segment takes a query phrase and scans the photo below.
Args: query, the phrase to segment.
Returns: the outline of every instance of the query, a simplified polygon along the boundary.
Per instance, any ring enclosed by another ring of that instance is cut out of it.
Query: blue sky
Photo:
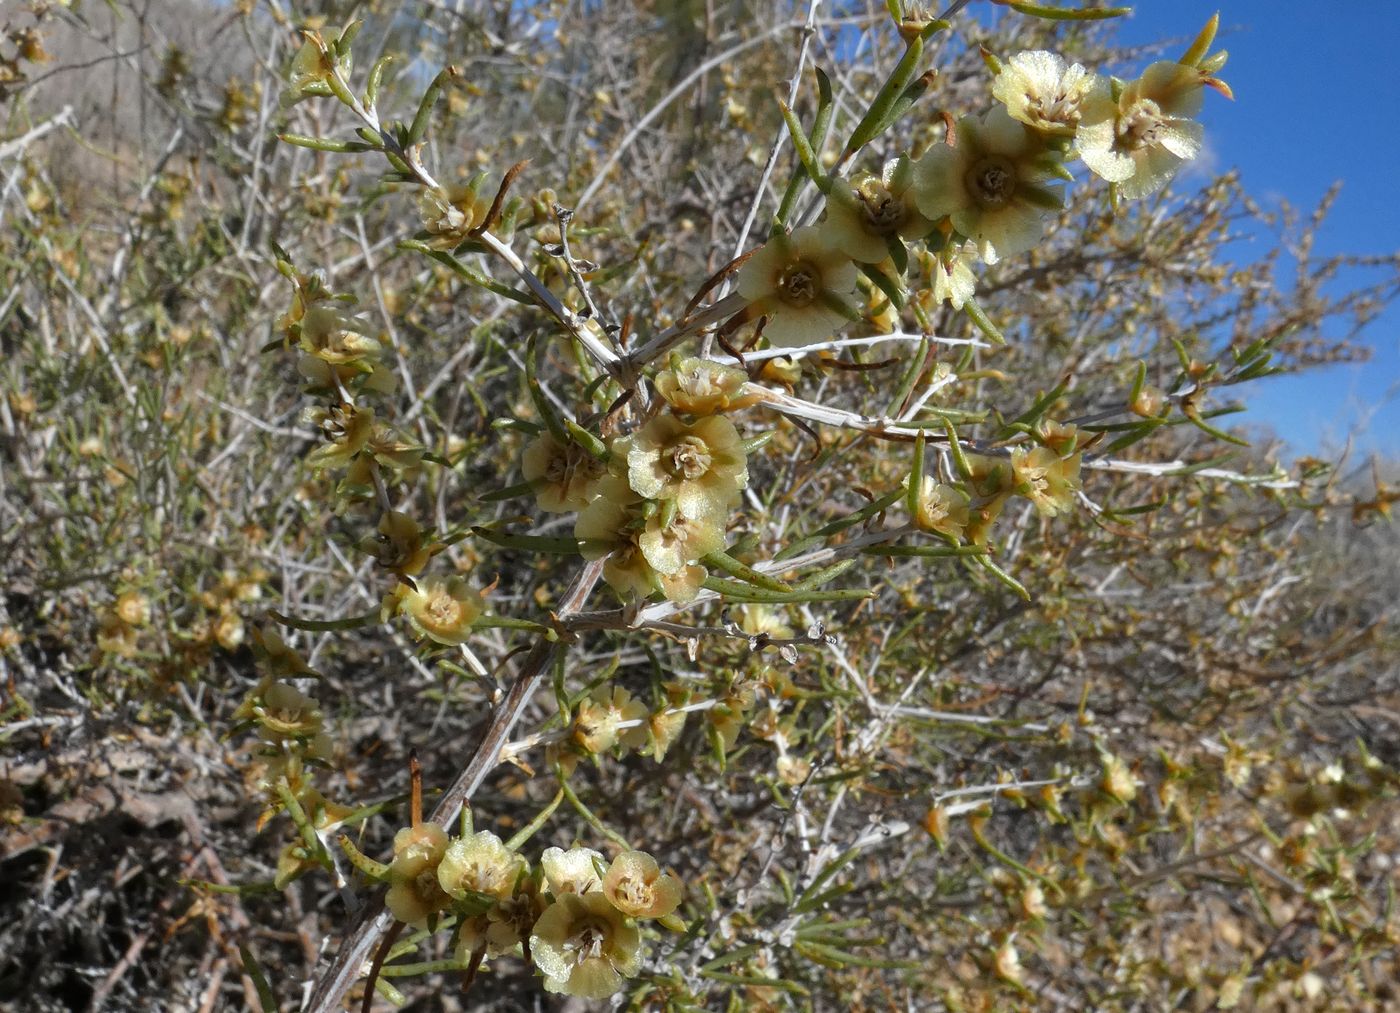
[[[1282,198],[1309,213],[1333,182],[1342,180],[1341,194],[1319,234],[1317,253],[1393,254],[1400,249],[1400,71],[1395,62],[1400,51],[1400,1],[1354,0],[1313,3],[1291,0],[1137,0],[1132,19],[1121,24],[1122,39],[1136,44],[1178,37],[1191,38],[1212,12],[1221,11],[1222,30],[1216,45],[1229,50],[1230,59],[1221,76],[1235,89],[1234,104],[1208,92],[1204,120],[1213,170],[1239,167],[1247,191],[1269,207]],[[1375,350],[1371,362],[1267,379],[1245,389],[1251,409],[1242,419],[1269,424],[1298,453],[1318,453],[1338,449],[1350,432],[1357,431],[1357,449],[1400,458],[1400,308],[1393,308],[1364,331],[1363,341]]]

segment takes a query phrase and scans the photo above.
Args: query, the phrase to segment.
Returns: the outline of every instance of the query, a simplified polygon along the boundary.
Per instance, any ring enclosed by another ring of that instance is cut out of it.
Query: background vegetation
[[[496,420],[536,417],[524,379],[527,340],[547,318],[398,245],[418,229],[413,193],[381,180],[381,161],[278,143],[277,131],[347,136],[354,124],[334,103],[278,104],[301,28],[363,20],[356,72],[395,52],[379,107],[407,119],[440,66],[462,66],[434,109],[425,158],[449,179],[526,160],[512,243],[540,278],[576,306],[549,203],[576,209],[570,240],[610,318],[653,334],[678,318],[700,283],[759,240],[793,165],[787,149],[764,177],[801,41],[831,78],[846,129],[902,51],[883,8],[849,3],[805,9],[770,3],[265,2],[33,2],[0,10],[0,811],[0,1000],[21,1009],[258,1007],[257,975],[290,1010],[348,925],[343,898],[322,871],[271,886],[297,832],[256,787],[263,760],[234,713],[262,677],[253,648],[268,611],[323,621],[374,611],[389,586],[360,549],[375,514],[337,506],[333,481],[304,463],[314,444],[294,355],[271,349],[291,293],[270,245],[352,294],[391,349],[394,421],[446,465],[409,474],[400,506],[443,534],[493,523],[539,536],[568,535],[568,523],[480,494],[515,483],[525,438]],[[841,582],[877,592],[860,602],[695,611],[684,628],[583,633],[556,674],[570,700],[606,680],[662,715],[690,707],[675,741],[579,763],[536,844],[612,848],[604,826],[681,877],[687,930],[655,938],[630,1000],[645,1008],[990,1009],[1381,1009],[1398,1002],[1394,898],[1400,570],[1384,463],[1285,461],[1263,433],[1249,447],[1223,442],[1182,417],[1085,471],[1086,506],[1050,521],[1021,501],[1006,510],[997,559],[1031,598],[956,560],[869,556]],[[1186,359],[1231,368],[1231,352],[1265,339],[1291,370],[1364,354],[1351,340],[1396,289],[1396,263],[1373,263],[1375,286],[1342,292],[1331,282],[1346,262],[1310,256],[1319,211],[1271,219],[1230,175],[1112,211],[1100,188],[1078,187],[1047,243],[980,273],[979,301],[1008,337],[936,394],[935,405],[1016,416],[1051,389],[1056,419],[1083,421],[1122,406],[1138,370],[1167,390]],[[474,746],[527,635],[482,628],[469,643],[485,674],[414,643],[398,625],[288,634],[311,664],[334,753],[318,784],[328,799],[375,809],[353,831],[360,850],[383,859],[407,817],[408,755],[415,750],[430,790],[447,784]],[[740,528],[769,550],[860,509],[909,474],[908,447],[772,416]],[[867,164],[934,142],[943,118],[986,107],[988,76],[978,52],[1049,48],[1092,67],[1140,66],[1148,56],[1115,49],[1111,22],[1063,24],[976,9],[937,43],[931,96],[861,157]],[[512,751],[472,798],[477,823],[509,838],[556,795],[557,694],[531,699]],[[571,566],[478,537],[454,541],[443,558],[490,584],[492,612],[534,619],[560,600]],[[804,359],[789,378],[802,397],[882,415],[911,346],[894,343]],[[394,978],[413,1009],[530,1009],[549,1002],[527,961],[503,957],[464,992],[455,973]],[[825,631],[793,652],[750,639],[766,623]],[[1242,262],[1229,240],[1247,227],[1271,229],[1276,247]],[[546,386],[566,384],[581,368],[563,341],[546,355]],[[934,306],[939,336],[981,337],[963,315]],[[816,90],[806,75],[794,108],[809,123]],[[896,329],[875,297],[866,334]]]

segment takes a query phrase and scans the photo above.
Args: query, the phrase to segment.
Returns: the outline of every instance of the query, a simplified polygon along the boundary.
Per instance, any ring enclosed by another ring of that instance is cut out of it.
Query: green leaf
[[[291,133],[278,133],[279,139],[293,145],[321,151],[340,153],[355,153],[371,150],[371,146],[363,141],[338,140]]]
[[[249,947],[243,944],[239,944],[239,952],[243,967],[243,971],[252,982],[258,995],[259,1002],[263,1010],[275,1013],[280,1007],[268,980],[256,958]]]
[[[379,623],[381,619],[381,611],[377,608],[361,615],[332,620],[313,620],[287,616],[275,610],[268,609],[268,616],[281,625],[294,629],[311,632],[325,632],[349,630]]]
[[[851,134],[845,146],[844,154],[848,155],[857,151],[876,137],[889,125],[896,103],[917,72],[924,48],[923,36],[919,35],[909,42],[905,53],[893,69],[868,109]]]
[[[814,151],[796,116],[785,102],[780,101],[779,105],[782,116],[786,125],[796,153],[807,175],[821,186],[824,176]]]
[[[767,590],[783,593],[789,592],[794,589],[782,580],[747,565],[722,550],[716,550],[702,558],[701,562],[710,567],[720,570],[738,579]]]
[[[372,66],[367,82],[364,105],[369,109],[373,109],[377,103],[377,99],[383,76],[385,70],[394,58],[393,54],[385,54]]]
[[[421,142],[426,132],[433,108],[444,84],[448,78],[454,75],[454,69],[446,67],[436,75],[423,95],[414,118],[407,131],[404,147],[410,147]]]
[[[704,581],[704,587],[721,595],[728,600],[736,602],[774,604],[855,601],[870,597],[875,593],[871,590],[853,589],[826,591],[802,591],[780,592],[764,590],[747,584],[711,576]]]
[[[1020,13],[1027,16],[1060,21],[1088,21],[1109,19],[1122,16],[1131,12],[1131,7],[1069,9],[1048,6],[1023,0],[995,0],[995,2],[1008,6]]]
[[[982,310],[975,299],[968,299],[964,302],[963,310],[974,324],[993,344],[1004,345],[1006,341],[1002,333]]]
[[[581,550],[582,543],[573,538],[540,536],[508,533],[481,526],[474,526],[471,530],[474,535],[501,547],[543,553],[577,555]]]

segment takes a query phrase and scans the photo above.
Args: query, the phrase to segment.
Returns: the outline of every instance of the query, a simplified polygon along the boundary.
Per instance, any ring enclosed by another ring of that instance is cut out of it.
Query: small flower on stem
[[[935,224],[918,209],[912,189],[915,179],[913,164],[905,155],[886,162],[881,176],[862,174],[851,179],[835,181],[828,198],[824,227],[827,241],[861,263],[880,263],[890,256],[889,240],[893,239],[918,240],[928,235]]]
[[[594,892],[583,896],[564,894],[546,909],[535,924],[530,940],[530,952],[534,963],[544,976],[544,986],[547,991],[591,999],[602,999],[614,994],[621,988],[624,978],[637,971],[640,934],[603,894]]]
[[[1067,65],[1061,57],[1050,52],[1036,50],[1017,53],[1004,63],[993,84],[992,96],[1004,104],[1011,117],[1041,132],[1054,135],[1072,136],[1079,126],[1084,101],[1095,89],[1103,87],[1102,81],[1079,64]]]
[[[627,444],[628,481],[633,490],[643,497],[654,499],[676,499],[681,511],[691,518],[718,512],[732,505],[748,482],[748,473],[742,441],[732,422],[721,416],[707,416],[690,425],[671,415],[660,415],[640,430]]]
[[[619,855],[614,859],[603,880],[602,889],[605,896],[622,913],[634,918],[661,918],[676,910],[682,898],[681,882],[673,875],[663,874],[654,858],[648,854],[629,850]]]
[[[454,575],[447,577],[431,577],[418,583],[416,587],[401,583],[386,597],[383,610],[386,615],[405,615],[418,638],[426,637],[440,644],[453,645],[464,643],[469,637],[472,625],[484,610],[485,604],[482,593],[472,588],[465,577]]]
[[[742,394],[749,377],[743,370],[704,359],[675,357],[668,368],[659,372],[654,379],[654,385],[659,395],[676,411],[700,416],[713,415],[729,410],[745,407],[752,400]]]
[[[981,117],[964,117],[956,127],[957,147],[938,145],[928,151],[916,165],[918,184],[915,197],[923,214],[934,220],[948,217],[955,231],[975,243],[981,259],[989,264],[1030,249],[1042,238],[1045,217],[1062,206],[1061,189],[1046,184],[1055,174],[1059,159],[1041,136],[1015,120],[999,106]]]
[[[561,444],[545,431],[528,444],[523,454],[522,469],[525,480],[531,484],[540,510],[556,513],[580,510],[587,506],[595,494],[597,482],[606,473],[603,464],[574,443]]]
[[[738,291],[750,304],[750,316],[765,315],[769,318],[764,333],[773,345],[788,347],[826,340],[848,320],[859,319],[859,310],[849,300],[855,291],[858,273],[849,255],[835,245],[834,233],[819,226],[811,226],[775,237],[750,257],[737,274]]]
[[[1145,197],[1165,187],[1184,163],[1197,157],[1202,147],[1203,127],[1192,119],[1201,110],[1206,75],[1199,69],[1168,61],[1151,64],[1138,79],[1124,86],[1116,100],[1107,85],[1095,91],[1085,103],[1083,119],[1077,138],[1078,153],[1087,167],[1101,178],[1117,185],[1118,193],[1127,200]]]
[[[386,907],[395,918],[414,927],[422,927],[432,915],[445,909],[450,899],[439,882],[437,868],[447,851],[448,835],[434,823],[422,823],[398,830],[394,840],[394,856],[388,875],[390,886],[385,898]]]

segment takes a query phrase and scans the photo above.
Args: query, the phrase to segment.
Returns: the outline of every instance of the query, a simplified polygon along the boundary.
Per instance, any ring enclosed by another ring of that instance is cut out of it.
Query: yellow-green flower
[[[946,535],[955,539],[960,538],[969,520],[969,498],[966,492],[954,486],[938,483],[930,476],[924,475],[922,481],[914,518],[914,524],[922,530]]]
[[[421,573],[434,554],[446,547],[441,543],[430,543],[426,541],[423,530],[416,520],[406,513],[390,510],[383,515],[379,523],[377,536],[366,543],[364,547],[373,554],[380,565],[400,575],[413,576]]]
[[[494,195],[481,193],[485,173],[476,175],[469,183],[426,189],[421,193],[419,204],[420,219],[429,237],[428,244],[436,249],[452,249],[468,237],[471,231],[483,223],[489,211]]]
[[[334,57],[318,34],[312,32],[294,57],[290,66],[288,86],[282,92],[279,101],[282,108],[287,108],[307,97],[307,89],[323,86],[338,70],[342,77],[348,77],[350,70],[350,57],[348,53],[339,60]]]
[[[912,190],[915,178],[912,164],[905,155],[886,162],[881,177],[866,173],[847,180],[836,180],[829,194],[824,227],[826,240],[858,262],[880,263],[890,256],[889,239],[917,240],[927,236],[935,224],[917,208]]]
[[[662,761],[671,746],[681,733],[686,722],[687,713],[676,706],[664,706],[648,716],[645,726],[641,730],[650,755],[658,762]]]
[[[598,484],[596,497],[580,513],[575,522],[574,536],[581,542],[581,554],[588,559],[606,558],[603,578],[620,596],[646,598],[656,589],[653,572],[641,554],[635,540],[641,528],[641,500],[624,479],[607,474]]]
[[[521,856],[507,849],[496,835],[488,831],[481,831],[452,841],[448,845],[437,867],[438,882],[446,894],[457,900],[463,900],[470,893],[505,899],[513,894],[517,880],[526,869],[526,862]]]
[[[601,853],[589,848],[573,848],[566,850],[552,846],[544,851],[540,863],[550,893],[557,899],[567,894],[587,894],[601,889],[602,879],[598,869],[604,865]]]
[[[753,399],[742,394],[749,378],[743,370],[709,360],[698,358],[677,359],[673,359],[670,366],[656,375],[654,382],[657,392],[675,411],[698,415],[713,415],[729,410],[745,407]]]
[[[788,347],[827,340],[844,322],[859,318],[859,310],[850,301],[856,287],[858,273],[849,255],[834,244],[832,233],[816,225],[775,237],[750,257],[737,274],[737,289],[750,304],[750,313],[769,317],[764,333],[773,345]]]
[[[627,441],[628,480],[631,488],[641,496],[651,499],[675,499],[680,511],[692,517],[724,511],[735,502],[749,479],[742,441],[733,423],[723,416],[706,416],[689,425],[673,415],[665,414],[656,417]]]
[[[646,738],[646,730],[642,724],[624,730],[617,727],[624,722],[641,721],[647,717],[647,708],[640,701],[634,700],[625,688],[600,686],[580,704],[575,717],[574,738],[582,747],[595,754],[606,753],[620,742],[630,747],[639,746]]]
[[[453,645],[464,643],[469,637],[472,625],[484,610],[485,602],[480,592],[471,587],[466,578],[455,575],[447,577],[432,577],[419,582],[415,588],[405,584],[399,584],[386,600],[386,611],[390,614],[405,615],[418,638],[426,637],[440,644]]]
[[[115,614],[125,623],[134,627],[141,627],[150,622],[151,612],[149,599],[142,593],[135,591],[128,591],[118,596],[113,607]]]
[[[333,303],[321,303],[309,307],[296,327],[298,344],[305,352],[333,366],[350,364],[377,357],[381,350],[380,341],[364,333],[368,326],[367,322],[344,312]]]
[[[307,409],[303,414],[303,420],[319,429],[327,443],[308,454],[307,463],[318,469],[344,466],[365,447],[374,431],[374,411],[369,408],[360,408],[348,402],[328,408],[318,407]]]
[[[1004,63],[993,84],[992,96],[1004,104],[1011,117],[1035,129],[1049,134],[1069,136],[1074,134],[1080,123],[1084,100],[1103,83],[1079,64],[1067,65],[1060,56],[1046,51],[1024,51],[1016,54]]]
[[[289,646],[276,630],[271,625],[253,628],[251,637],[253,649],[264,668],[276,675],[295,676],[314,674],[313,671],[297,651]]]
[[[917,185],[915,195],[920,211],[932,220],[948,217],[955,231],[975,243],[980,258],[989,264],[1032,248],[1041,238],[1045,216],[1063,206],[1060,189],[1046,184],[1054,176],[1059,160],[1042,137],[1015,120],[1000,106],[980,117],[966,116],[957,123],[955,147],[935,145],[916,163]]]
[[[773,639],[787,639],[793,637],[793,631],[775,612],[771,606],[760,604],[745,604],[739,606],[740,628],[752,637],[764,634]]]
[[[533,879],[526,877],[519,881],[515,894],[498,900],[483,914],[462,920],[456,953],[458,959],[466,963],[475,954],[483,950],[490,956],[498,956],[511,951],[524,940],[528,939],[531,931],[547,904]]]
[[[315,355],[306,354],[299,357],[297,364],[298,372],[308,381],[308,392],[336,392],[342,388],[365,391],[380,394],[391,394],[397,389],[398,375],[380,361],[369,359],[363,359],[352,363],[333,366]]]
[[[721,699],[716,705],[705,712],[706,717],[719,736],[726,750],[733,748],[737,741],[738,735],[744,726],[755,699],[755,693],[752,685],[742,685],[734,688]],[[783,637],[790,636],[792,631],[784,629]],[[746,628],[746,632],[755,632]]]
[[[692,517],[678,509],[668,515],[666,510],[659,510],[648,519],[645,527],[637,538],[637,543],[647,563],[662,577],[676,577],[707,554],[724,546],[724,513],[713,510]]]
[[[605,472],[603,464],[574,443],[561,444],[545,431],[528,444],[523,454],[522,469],[525,480],[530,483],[540,508],[547,512],[570,512],[583,509],[592,500],[597,482]]]
[[[605,896],[623,914],[635,918],[661,918],[674,912],[682,900],[681,882],[673,875],[663,874],[654,858],[644,852],[628,851],[619,855],[614,859],[603,880],[602,889]]]
[[[263,738],[269,742],[278,743],[291,740],[311,740],[321,733],[323,717],[314,699],[303,693],[290,683],[264,680],[235,711],[235,718],[255,721]]]
[[[385,898],[386,907],[395,918],[414,927],[422,927],[430,917],[448,907],[449,899],[438,881],[437,868],[447,850],[448,834],[435,824],[426,823],[399,830],[394,838],[394,856],[387,875],[390,885]]]
[[[647,506],[623,479],[609,474],[600,481],[597,498],[580,513],[575,525],[575,536],[582,543],[581,552],[587,559],[607,558],[602,577],[619,595],[645,598],[658,589],[674,601],[691,601],[707,576],[704,568],[695,564],[703,556],[724,544],[724,514],[708,513],[689,519],[681,509],[654,508],[650,517],[646,516]]]
[[[588,999],[604,999],[614,994],[621,988],[624,978],[637,971],[640,934],[601,892],[586,895],[566,894],[559,897],[538,919],[530,939],[531,958],[543,975],[545,990]]]
[[[1096,89],[1085,102],[1083,118],[1077,137],[1077,147],[1084,164],[1098,176],[1117,185],[1119,195],[1130,200],[1148,196],[1166,185],[1184,162],[1196,158],[1202,147],[1203,127],[1192,119],[1201,110],[1206,73],[1168,60],[1151,64],[1138,79],[1124,86],[1116,100],[1107,84]]]
[[[1032,449],[1014,448],[1011,454],[1011,464],[1016,492],[1030,499],[1040,513],[1045,516],[1053,516],[1069,510],[1073,504],[1076,491],[1080,488],[1080,473],[1081,455],[1077,453],[1063,459],[1047,447],[1036,447]]]
[[[917,257],[927,276],[927,297],[924,302],[934,307],[946,302],[955,310],[961,310],[966,302],[975,294],[976,278],[968,262],[977,256],[975,244],[969,242],[961,244],[950,244],[941,252],[925,251]]]

